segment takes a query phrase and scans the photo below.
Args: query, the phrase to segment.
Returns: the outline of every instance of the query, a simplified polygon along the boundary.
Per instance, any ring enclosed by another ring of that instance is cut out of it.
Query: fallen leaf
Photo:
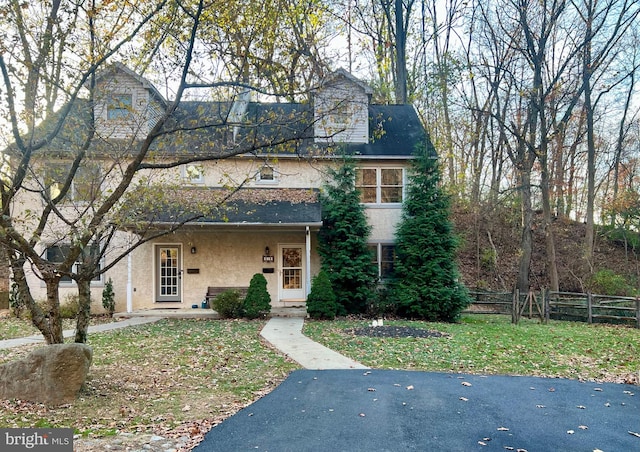
[[[509,431],[509,428],[503,427],[499,427],[498,426],[497,431]]]
[[[550,392],[555,392],[555,388],[551,387],[547,390]]]
[[[582,430],[587,430],[588,428],[588,427],[584,425],[580,425],[578,428]]]
[[[640,433],[632,432],[633,431],[629,431],[627,432],[633,436],[638,437],[640,438]]]
[[[371,387],[367,389],[369,392],[375,392],[376,390],[375,388],[371,388]]]
[[[182,408],[182,412],[186,412],[191,410],[191,409],[190,405],[186,405]]]
[[[568,429],[567,434],[573,434],[576,432],[573,430],[569,430]]]
[[[363,413],[360,413],[359,415],[360,417],[364,417],[367,416]]]
[[[486,446],[487,445],[486,443],[482,441],[478,441],[478,444],[482,446]]]
[[[586,409],[586,407],[582,405],[578,405],[577,408],[580,409]]]
[[[470,399],[467,398],[465,397],[459,397],[459,400],[466,402]]]
[[[546,406],[544,405],[536,405],[537,408],[546,408]]]
[[[601,388],[597,387],[592,390],[601,392],[604,390]]]
[[[472,386],[472,384],[468,382],[465,381],[461,383],[463,386],[467,386],[468,387]]]
[[[410,385],[405,388],[408,390],[413,390],[414,388],[414,386],[412,385]]]

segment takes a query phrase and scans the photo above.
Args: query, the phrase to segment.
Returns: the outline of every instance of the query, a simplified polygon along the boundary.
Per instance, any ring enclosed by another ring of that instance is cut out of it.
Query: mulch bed
[[[352,328],[344,330],[348,334],[352,334],[358,336],[378,337],[399,338],[407,338],[411,337],[416,338],[433,338],[450,336],[448,334],[433,330],[427,330],[413,327],[387,326],[366,326],[368,327]]]

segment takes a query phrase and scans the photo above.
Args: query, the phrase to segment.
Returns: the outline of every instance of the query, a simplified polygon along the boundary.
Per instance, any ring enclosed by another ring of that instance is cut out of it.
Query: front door
[[[305,245],[279,245],[279,263],[280,269],[279,274],[280,278],[280,299],[285,301],[288,300],[305,300],[306,296],[305,285]]]
[[[156,261],[156,302],[181,302],[181,267],[180,262],[181,258],[180,245],[156,245],[155,249]]]

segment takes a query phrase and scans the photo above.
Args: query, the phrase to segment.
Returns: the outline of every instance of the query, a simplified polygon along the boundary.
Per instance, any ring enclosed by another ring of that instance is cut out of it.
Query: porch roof
[[[152,206],[136,208],[133,216],[136,229],[147,229],[154,226],[192,225],[229,226],[311,226],[318,227],[322,224],[321,205],[318,199],[318,191],[314,189],[243,189],[234,192],[217,188],[184,188],[163,193],[161,202],[155,199]]]

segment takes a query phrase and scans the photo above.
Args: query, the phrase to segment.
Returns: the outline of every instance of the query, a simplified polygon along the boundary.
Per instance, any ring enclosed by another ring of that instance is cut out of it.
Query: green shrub
[[[597,272],[592,275],[587,284],[587,289],[592,293],[601,295],[620,296],[631,296],[633,293],[633,289],[624,276],[617,274],[611,270],[607,269],[597,271]]]
[[[60,305],[60,317],[64,319],[75,319],[78,315],[80,308],[78,295],[69,294],[65,297],[65,301]]]
[[[229,289],[218,295],[213,301],[211,307],[223,318],[239,318],[242,314],[242,301],[239,290]]]
[[[394,316],[396,315],[398,307],[397,303],[394,298],[390,294],[389,287],[385,284],[381,284],[377,289],[374,298],[369,307],[368,315],[372,317],[378,317],[387,315]]]
[[[251,320],[259,317],[264,317],[271,311],[271,298],[267,290],[267,282],[265,277],[260,273],[256,273],[252,278],[248,289],[246,297],[243,303],[243,315]]]
[[[115,310],[115,295],[113,289],[113,283],[111,278],[109,278],[104,287],[102,294],[102,304],[104,308],[108,313],[108,314],[112,316]]]
[[[336,315],[338,307],[336,301],[336,296],[332,288],[330,279],[325,271],[320,271],[313,279],[310,293],[306,301],[307,312],[311,318],[318,319],[334,319]]]

